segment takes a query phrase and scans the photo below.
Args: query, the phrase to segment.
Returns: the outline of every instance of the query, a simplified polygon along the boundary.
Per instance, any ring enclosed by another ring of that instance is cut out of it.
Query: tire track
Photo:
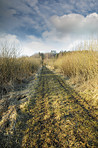
[[[67,90],[63,84],[62,85],[63,80],[59,78],[50,71],[47,69],[46,68],[47,74],[48,72],[47,79],[49,79],[49,81],[52,77],[52,84],[53,88],[51,90],[52,92],[54,87],[55,88],[54,91],[56,91],[56,87],[54,86],[59,86],[59,90],[63,87],[63,90],[61,91],[64,91],[62,94],[65,92],[65,96],[67,91],[67,95],[70,95],[67,100],[61,97],[62,98],[55,98],[56,102],[53,99],[53,104],[52,102],[51,106],[55,106],[54,108],[54,113],[56,117],[55,118],[60,120],[62,119],[59,119],[59,115],[64,121],[63,121],[65,124],[66,126],[66,118],[71,119],[71,123],[70,124],[72,125],[72,129],[71,129],[74,136],[73,135],[73,140],[75,135],[76,142],[77,141],[83,145],[85,145],[85,147],[90,144],[87,143],[93,144],[91,145],[95,145],[91,142],[91,140],[92,142],[91,137],[89,133],[90,132],[93,138],[93,133],[97,134],[96,132],[97,128],[96,124],[97,126],[96,118],[95,118],[91,115],[89,110],[87,110],[84,106],[80,104],[78,100],[78,95],[77,97],[76,95],[77,99],[71,94],[70,94],[71,93],[68,89],[67,87]],[[69,109],[72,108],[74,109],[72,113],[71,111],[66,114],[65,113],[69,110],[65,110],[64,107],[65,109],[65,102],[67,103],[67,107],[69,104]],[[96,138],[97,138],[95,135],[95,140],[93,140],[95,144],[96,145],[97,145]],[[88,136],[91,138],[88,138],[88,143],[86,138],[86,141],[85,138],[86,137]],[[55,93],[55,96],[58,96],[58,93]],[[80,125],[82,126],[82,129],[79,128]],[[85,133],[85,128],[87,128],[88,128],[88,131],[87,129]],[[59,126],[58,127],[62,126],[61,121],[60,122],[61,125]],[[55,82],[53,86],[53,81]],[[64,103],[61,102],[64,101]],[[63,116],[60,115],[64,114],[63,115]],[[76,107],[76,112],[75,110]],[[84,129],[83,126],[85,127]],[[50,73],[50,77],[49,75]],[[54,104],[56,103],[56,105]],[[58,122],[57,120],[56,122]],[[78,123],[79,125],[77,125]],[[59,82],[59,85],[58,84]],[[51,87],[51,84],[50,85]],[[56,106],[57,105],[57,108]],[[63,108],[63,111],[62,109]],[[93,121],[90,121],[91,120]],[[64,132],[64,129],[63,130]]]
[[[49,148],[47,147],[56,148],[97,148],[97,134],[98,136],[97,127],[97,118],[93,115],[92,114],[92,110],[85,108],[84,104],[80,102],[81,98],[68,86],[66,84],[62,79],[47,68],[43,66],[40,73],[39,78],[38,84],[36,88],[35,93],[31,100],[29,104],[25,109],[24,114],[25,114],[29,113],[31,117],[26,122],[26,127],[24,124],[23,126],[27,128],[22,130],[23,129],[20,130],[24,133],[19,133],[19,128],[17,133],[17,128],[16,129],[16,137],[17,135],[18,133],[18,137],[21,137],[21,141],[22,141],[19,145],[22,145],[19,147],[28,148]],[[25,135],[22,138],[21,135]],[[17,145],[14,145],[14,147],[17,147]],[[21,123],[21,129],[22,127],[22,122]],[[14,139],[17,140],[17,138],[15,137]]]

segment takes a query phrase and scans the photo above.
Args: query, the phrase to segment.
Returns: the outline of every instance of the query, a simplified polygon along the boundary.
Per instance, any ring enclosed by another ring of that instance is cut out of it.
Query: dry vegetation
[[[14,84],[14,82],[18,82],[21,83],[23,79],[24,79],[31,75],[39,68],[40,64],[40,58],[28,57],[17,57],[17,54],[16,49],[11,47],[9,49],[7,46],[3,46],[0,50],[1,50],[0,55],[0,88],[1,86],[0,91],[3,91],[1,90],[6,88],[4,87],[10,85]]]
[[[5,50],[5,48],[1,51],[0,60],[0,82],[2,87],[6,84],[17,82],[21,82],[25,77],[29,81],[25,83],[25,87],[23,89],[19,89],[2,96],[0,100],[0,148],[49,148],[47,147],[56,148],[97,148],[98,144],[97,137],[98,133],[97,129],[98,125],[97,110],[97,98],[98,92],[97,88],[98,68],[97,70],[98,62],[98,52],[90,50],[90,51],[85,50],[81,51],[67,52],[63,54],[59,54],[58,58],[47,58],[48,68],[51,64],[50,68],[54,66],[55,70],[63,73],[62,77],[56,74],[49,69],[45,66],[42,66],[36,74],[32,77],[32,73],[37,70],[40,64],[40,59],[32,57],[24,57],[18,58],[14,50]],[[31,75],[31,77],[27,77]]]
[[[30,94],[26,95],[25,97],[21,97],[21,99],[17,98],[17,97],[12,100],[16,100],[17,104],[16,105],[14,115],[13,113],[8,117],[6,122],[4,122],[5,116],[2,117],[0,124],[1,129],[0,132],[0,141],[1,147],[10,148],[46,148],[50,147],[53,148],[97,148],[98,143],[97,140],[97,117],[92,107],[88,107],[90,106],[82,98],[61,79],[61,77],[55,74],[47,68],[43,66],[40,71],[38,76],[36,78],[36,85],[34,86],[34,83],[31,83],[30,88]],[[13,105],[11,108],[10,104],[8,108],[12,109]],[[29,101],[24,101],[24,99],[26,99]],[[35,89],[32,87],[33,85]]]
[[[85,81],[92,78],[96,76],[98,72],[98,52],[94,51],[74,51],[76,52],[71,52],[67,53],[63,56],[59,58],[55,61],[54,66],[56,68],[60,68],[60,69],[64,74],[65,75],[69,77],[78,77],[80,81],[81,79]]]
[[[82,44],[77,47],[78,51],[68,52],[63,53],[63,55],[59,54],[59,56],[58,58],[54,60],[50,59],[48,63],[48,65],[52,66],[53,68],[53,65],[55,70],[60,72],[61,73],[67,78],[66,82],[71,85],[74,89],[78,91],[82,97],[86,99],[90,104],[90,105],[97,106],[98,104],[98,41],[92,41],[88,45],[86,41],[82,46]],[[87,50],[88,49],[90,50]]]

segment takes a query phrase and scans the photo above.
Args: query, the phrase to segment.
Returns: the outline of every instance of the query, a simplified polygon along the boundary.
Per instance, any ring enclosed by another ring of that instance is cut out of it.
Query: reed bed
[[[59,58],[54,62],[54,66],[55,68],[59,68],[63,74],[70,78],[71,77],[76,77],[80,78],[80,77],[85,81],[90,79],[94,77],[98,74],[98,52],[96,51],[88,51],[85,50],[81,51],[75,51],[66,53],[65,55]]]
[[[0,49],[0,88],[6,84],[7,85],[9,83],[13,83],[15,81],[20,81],[28,77],[33,73],[38,70],[38,69],[40,65],[40,58],[28,57],[20,57],[18,56],[17,58],[17,54],[15,50],[16,49],[10,48],[10,49],[6,47],[4,47]]]

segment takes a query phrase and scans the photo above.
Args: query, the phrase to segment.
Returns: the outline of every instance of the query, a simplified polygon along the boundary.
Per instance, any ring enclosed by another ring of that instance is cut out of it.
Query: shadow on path
[[[38,83],[28,105],[22,110],[18,110],[18,116],[17,116],[15,129],[13,134],[8,136],[7,139],[3,132],[0,136],[1,140],[1,147],[7,147],[7,148],[11,147],[17,148],[21,147],[25,148],[29,147],[34,148],[48,148],[46,147],[63,148],[88,148],[92,147],[97,148],[97,118],[93,113],[93,108],[90,108],[85,100],[78,95],[73,89],[69,87],[61,77],[55,74],[47,68],[43,66],[40,73]]]

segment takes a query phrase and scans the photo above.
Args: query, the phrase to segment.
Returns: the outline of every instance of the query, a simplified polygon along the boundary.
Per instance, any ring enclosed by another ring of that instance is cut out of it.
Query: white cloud
[[[87,34],[92,33],[98,33],[98,14],[94,13],[93,13],[91,14],[90,14],[85,17],[83,15],[77,14],[71,14],[60,16],[55,16],[51,17],[51,21],[53,25],[53,26],[56,30],[58,32],[62,33],[62,37],[65,33],[65,37],[68,34],[81,34],[79,35],[85,34],[85,36],[87,32]]]
[[[17,37],[16,35],[7,34],[3,34],[1,35],[0,36],[0,46],[2,49],[2,46],[6,46],[7,47],[10,49],[10,47],[15,47],[16,49],[20,54],[21,55],[27,56],[26,55],[30,56],[34,54],[35,53],[41,52],[45,53],[46,52],[50,52],[52,50],[56,50],[58,52],[62,50],[66,50],[68,47],[68,49],[70,48],[71,49],[74,45],[76,42],[73,44],[74,43],[66,44],[63,42],[54,42],[55,40],[54,38],[53,43],[51,39],[49,43],[49,40],[45,40],[41,38],[38,38],[34,36],[27,36],[27,40],[25,41],[20,41]],[[70,39],[66,39],[69,40],[70,42]]]
[[[25,55],[31,55],[38,52],[48,52],[54,49],[58,51],[63,50],[69,50],[80,42],[86,39],[88,39],[94,35],[98,37],[98,15],[97,13],[94,13],[90,14],[85,17],[83,15],[77,14],[71,14],[59,16],[56,15],[51,17],[48,21],[49,21],[49,25],[48,27],[49,31],[44,31],[40,37],[36,37],[33,35],[27,36],[27,40],[23,41],[20,42],[16,35],[6,34],[1,35],[0,37],[0,41],[3,41],[1,40],[5,39],[10,42],[14,42],[18,44],[21,44],[21,46],[23,50],[22,54]],[[29,17],[25,17],[24,22],[27,21],[29,21],[33,26],[33,20],[28,18]],[[14,13],[16,12],[11,12]]]
[[[53,0],[55,1],[51,0],[46,1],[40,0],[41,1],[35,0],[0,0],[0,12],[1,16],[0,27],[0,31],[7,32],[10,30],[10,33],[17,31],[18,32],[23,28],[25,27],[26,29],[21,31],[30,34],[29,30],[32,29],[32,30],[36,30],[37,33],[40,32],[51,29],[50,28],[51,23],[49,20],[50,17],[54,15],[57,15],[58,18],[54,17],[56,21],[62,19],[63,25],[65,25],[64,22],[65,19],[68,20],[68,15],[63,15],[65,14],[72,13],[72,12],[81,14],[86,15],[90,12],[97,12],[98,5],[98,1],[94,0],[57,0],[59,1]],[[59,23],[57,27],[59,27],[60,31],[64,32],[63,31],[62,25]],[[73,24],[73,29],[77,27],[76,22],[75,25]],[[67,25],[71,26],[67,23],[66,25]],[[73,16],[74,18],[75,20],[75,16]],[[76,19],[77,21],[77,17],[76,15]],[[74,23],[73,21],[71,22]],[[62,17],[59,17],[60,16]],[[79,18],[80,20],[80,17]]]
[[[35,36],[28,36],[27,38],[27,42],[23,42],[22,44],[23,50],[23,55],[31,55],[35,53],[41,52],[45,52],[43,53],[48,52],[55,48],[54,45],[50,45],[49,43],[44,40],[40,38],[36,38]]]
[[[20,42],[17,37],[16,35],[6,34],[1,34],[0,37],[0,43],[6,43],[6,42],[10,44],[16,43],[14,44],[19,44]]]
[[[86,40],[92,37],[96,38],[94,39],[98,38],[98,14],[94,13],[90,14],[85,17],[83,15],[77,14],[71,14],[60,16],[56,16],[56,15],[51,17],[50,20],[52,24],[50,31],[46,31],[43,33],[43,37],[47,42],[51,43],[55,43],[61,49],[71,49],[73,45],[74,46],[81,42],[81,41]]]
[[[89,15],[88,14],[85,18],[83,15],[77,14],[72,14],[60,16],[52,16],[50,19],[50,20],[52,24],[50,31],[47,31],[43,32],[43,38],[48,41],[51,42],[57,42],[61,43],[65,45],[69,44],[70,42],[74,42],[74,41],[79,39],[79,40],[88,38],[92,36],[97,36],[98,34],[98,14],[94,13],[93,13]]]
[[[0,37],[0,53],[5,46],[7,49],[7,50],[12,51],[13,51],[14,48],[18,57],[19,56],[21,52],[22,47],[21,49],[21,43],[18,39],[16,35],[6,34],[1,34]]]
[[[54,49],[54,46],[52,45],[48,45],[50,44],[46,42],[40,38],[38,38],[34,36],[27,36],[27,40],[25,41],[20,41],[17,37],[16,35],[7,34],[4,34],[0,35],[0,48],[2,48],[4,46],[9,47],[7,48],[14,47],[18,50],[19,53],[20,51],[20,55],[27,55],[29,56],[35,54],[33,53],[44,52],[48,52],[52,50],[50,49]]]

